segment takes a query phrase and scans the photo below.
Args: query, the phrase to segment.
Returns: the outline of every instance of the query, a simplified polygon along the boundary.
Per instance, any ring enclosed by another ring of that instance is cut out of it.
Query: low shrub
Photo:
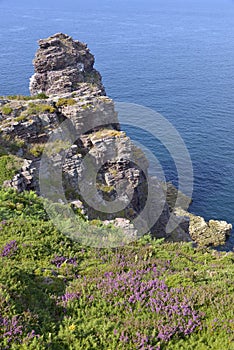
[[[18,122],[25,120],[27,117],[26,115],[22,114],[21,115],[15,118],[14,120]]]
[[[27,110],[22,113],[22,116],[26,116],[27,117],[32,115],[36,115],[42,113],[54,113],[56,110],[53,106],[45,104],[38,104],[31,102],[30,102],[28,107]]]
[[[223,349],[232,350],[234,338],[234,287],[233,283],[234,269],[234,254],[207,249],[194,249],[190,243],[167,243],[162,240],[153,239],[148,235],[130,244],[107,249],[83,246],[57,230],[46,214],[42,199],[32,192],[18,193],[13,190],[0,190],[0,348],[12,350],[36,350],[47,349],[58,350],[81,349],[124,350],[145,349],[152,350]],[[116,234],[110,227],[106,228],[97,221],[92,223],[81,221],[77,234],[84,236],[92,232],[94,236],[102,232]],[[66,206],[50,203],[54,210],[63,211],[66,218]]]
[[[10,106],[6,105],[1,108],[1,112],[5,115],[10,115],[11,114],[13,110]]]
[[[13,188],[5,189],[1,188],[0,191],[0,221],[7,220],[17,217],[15,218],[23,217],[32,219],[45,220],[45,221],[49,218],[45,210],[42,198],[38,197],[34,192],[30,191],[25,192],[21,193],[17,193]]]
[[[71,106],[75,104],[76,104],[76,100],[72,98],[59,98],[59,99],[56,104],[57,107],[67,106]]]
[[[42,155],[45,145],[46,144],[33,144],[35,145],[31,145],[29,149],[29,153],[35,157],[40,157]]]

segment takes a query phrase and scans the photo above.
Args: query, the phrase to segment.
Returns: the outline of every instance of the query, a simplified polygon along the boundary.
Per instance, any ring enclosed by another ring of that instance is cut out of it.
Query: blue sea
[[[33,74],[32,60],[37,48],[37,40],[58,32],[64,32],[79,40],[87,43],[96,60],[95,67],[101,72],[107,94],[116,101],[136,103],[150,108],[162,114],[179,132],[190,154],[193,166],[194,176],[193,202],[191,206],[191,211],[208,219],[223,219],[234,224],[234,65],[234,2],[229,0],[146,0],[54,1],[31,1],[0,0],[0,95],[28,94],[29,77]],[[154,140],[139,130],[128,130],[128,134],[141,142],[157,156],[167,179],[176,184],[178,180],[173,160],[160,150]],[[234,236],[229,245],[230,250],[234,245]]]

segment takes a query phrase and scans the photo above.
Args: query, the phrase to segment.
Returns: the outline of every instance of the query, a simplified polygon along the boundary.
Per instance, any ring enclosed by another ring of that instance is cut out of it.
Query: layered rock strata
[[[148,228],[155,237],[176,241],[195,241],[201,245],[220,244],[230,232],[230,226],[215,224],[215,234],[210,230],[199,230],[199,234],[195,234],[191,223],[195,220],[186,212],[178,209],[174,214],[174,197],[177,191],[148,175],[148,162],[144,154],[120,128],[117,114],[112,100],[105,96],[105,91],[101,81],[101,75],[93,68],[94,58],[85,44],[79,42],[64,34],[58,33],[47,39],[40,40],[34,63],[35,71],[30,83],[31,97],[1,98],[0,103],[0,142],[6,153],[14,153],[25,160],[23,167],[12,180],[6,181],[5,186],[15,187],[18,191],[33,190],[40,194],[39,172],[42,156],[47,155],[48,163],[43,169],[44,178],[49,184],[48,191],[58,200],[64,201],[64,198],[75,206],[79,205],[82,212],[89,219],[100,218],[105,223],[111,222],[117,226],[122,226],[125,232],[142,232]],[[175,223],[173,232],[167,232],[166,228],[170,217]],[[61,171],[63,195],[57,185],[57,177]],[[117,211],[113,204],[118,198],[121,205]],[[69,135],[64,132],[64,125],[68,125]],[[56,133],[58,137],[53,138]],[[211,222],[209,228],[213,227]],[[91,203],[88,197],[92,198]]]
[[[80,42],[72,39],[71,37],[62,33],[58,33],[46,39],[39,40],[39,47],[34,60],[35,73],[30,80],[30,92],[33,95],[43,92],[49,95],[75,91],[79,88],[79,84],[85,82],[98,86],[104,95],[105,91],[101,81],[101,77],[98,71],[93,68],[94,62],[94,57],[90,52],[86,44]]]

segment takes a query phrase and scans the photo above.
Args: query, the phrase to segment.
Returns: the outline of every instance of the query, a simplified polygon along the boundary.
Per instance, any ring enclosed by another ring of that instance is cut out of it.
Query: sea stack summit
[[[35,74],[30,78],[30,91],[33,96],[39,93],[44,93],[49,96],[78,90],[79,84],[86,82],[98,86],[104,96],[105,92],[101,79],[101,76],[98,71],[93,68],[94,62],[94,57],[90,52],[86,44],[73,39],[67,35],[62,33],[58,33],[48,38],[39,40],[39,48],[36,54],[34,61]]]

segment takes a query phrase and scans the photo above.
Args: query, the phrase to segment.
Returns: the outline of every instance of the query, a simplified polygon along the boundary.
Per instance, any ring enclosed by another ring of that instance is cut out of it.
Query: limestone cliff
[[[139,232],[145,227],[150,227],[152,234],[156,237],[164,237],[169,240],[178,241],[190,241],[191,237],[200,244],[219,244],[229,235],[231,228],[228,224],[222,225],[216,230],[215,239],[212,240],[212,232],[209,232],[211,238],[207,240],[207,233],[202,232],[200,236],[192,235],[191,218],[188,213],[179,211],[174,213],[174,208],[171,199],[176,192],[148,175],[148,162],[144,154],[120,128],[117,114],[112,100],[105,96],[105,91],[101,81],[101,75],[93,68],[94,58],[85,44],[81,43],[62,33],[58,33],[48,38],[39,41],[39,48],[34,61],[35,73],[31,79],[30,84],[31,97],[10,97],[0,99],[0,139],[1,147],[5,153],[13,153],[25,160],[22,168],[14,178],[5,182],[5,186],[15,187],[18,191],[34,189],[40,194],[39,169],[45,145],[50,144],[53,133],[61,128],[62,123],[69,122],[71,126],[71,134],[75,135],[74,140],[68,142],[61,137],[54,142],[50,149],[54,175],[50,172],[46,175],[50,181],[49,192],[56,194],[59,191],[54,180],[57,173],[61,170],[63,181],[63,189],[67,200],[79,207],[89,219],[100,218],[106,222],[110,221],[123,226],[126,231],[126,224],[131,232],[133,228],[130,222],[134,223],[135,229]],[[177,228],[170,233],[166,232],[166,226],[171,215],[178,224]],[[123,205],[119,210],[107,210],[118,197]],[[90,190],[89,196],[93,196],[91,205],[87,198],[87,194]],[[88,173],[83,164],[87,164],[87,155],[89,164]],[[91,189],[95,185],[96,191],[94,196]],[[96,174],[95,178],[91,178],[92,171]]]

